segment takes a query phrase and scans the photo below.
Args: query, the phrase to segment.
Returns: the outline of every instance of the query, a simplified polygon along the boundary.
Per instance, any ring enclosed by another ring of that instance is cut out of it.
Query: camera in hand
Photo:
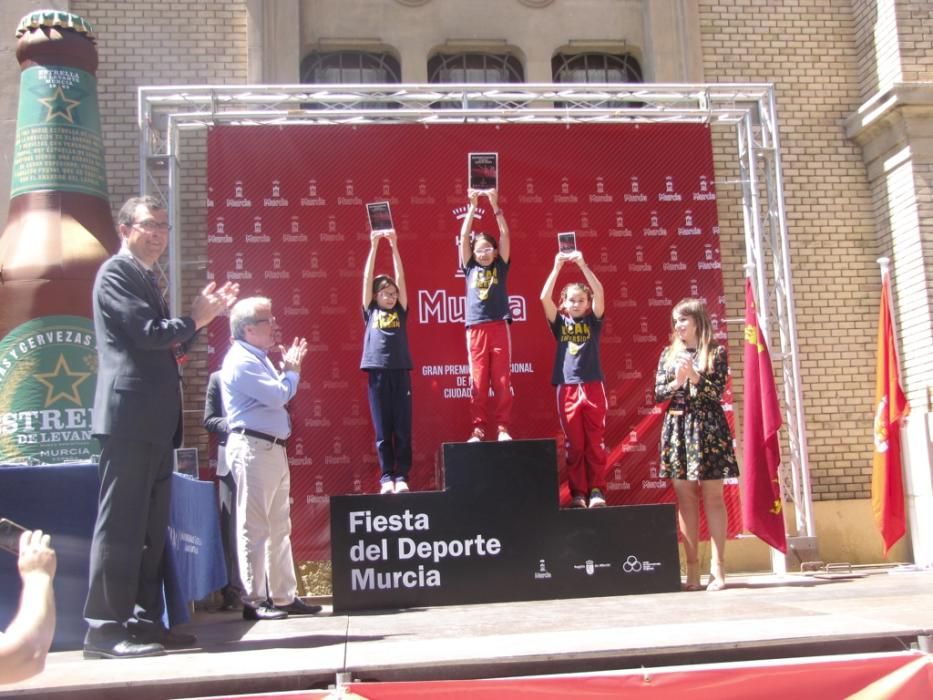
[[[26,528],[6,518],[0,519],[0,548],[17,555],[19,554],[19,545],[21,536]]]

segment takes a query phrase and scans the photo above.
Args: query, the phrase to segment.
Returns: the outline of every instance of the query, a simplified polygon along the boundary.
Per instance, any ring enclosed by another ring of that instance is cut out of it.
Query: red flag
[[[746,300],[744,362],[744,458],[742,480],[742,510],[745,529],[754,534],[771,546],[786,554],[786,540],[778,473],[780,450],[778,435],[782,422],[769,352],[758,321],[751,281],[747,276],[745,294]]]
[[[894,332],[890,309],[890,279],[886,269],[883,273],[877,340],[875,411],[873,430],[874,436],[874,447],[871,498],[874,518],[883,540],[885,557],[891,547],[905,534],[906,524],[903,482],[900,452],[900,420],[909,413],[909,406],[900,385],[898,359],[896,353]]]

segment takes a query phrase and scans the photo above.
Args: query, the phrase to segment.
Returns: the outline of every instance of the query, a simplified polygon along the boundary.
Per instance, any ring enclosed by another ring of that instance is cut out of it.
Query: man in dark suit
[[[169,227],[164,205],[152,196],[129,199],[117,216],[122,249],[99,268],[93,290],[93,309],[98,357],[98,373],[93,416],[93,434],[101,442],[99,507],[91,548],[89,591],[84,613],[89,626],[84,646],[84,658],[126,658],[165,654],[165,646],[190,646],[196,642],[194,636],[168,630],[163,625],[162,564],[169,509],[174,447],[181,445],[182,425],[179,361],[198,331],[235,302],[238,286],[208,284],[193,302],[189,316],[171,318],[152,269],[168,245]]]

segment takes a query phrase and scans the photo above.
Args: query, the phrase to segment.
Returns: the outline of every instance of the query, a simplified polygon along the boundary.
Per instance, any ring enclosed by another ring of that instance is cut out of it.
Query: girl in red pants
[[[556,387],[558,412],[565,437],[568,479],[572,498],[571,508],[605,507],[606,470],[607,458],[604,443],[607,403],[599,351],[599,345],[604,313],[604,295],[602,285],[587,265],[579,251],[556,254],[553,268],[544,285],[540,297],[548,322],[557,341],[557,349],[552,374],[552,384]],[[561,292],[559,308],[553,301],[553,291],[561,268],[565,262],[574,262],[587,280],[566,285]]]
[[[511,341],[509,327],[511,319],[506,281],[510,265],[510,244],[508,228],[502,211],[499,207],[497,191],[469,189],[469,205],[460,233],[460,261],[466,280],[466,336],[471,377],[471,398],[470,405],[472,432],[468,442],[482,441],[486,436],[489,420],[487,409],[489,390],[491,385],[496,401],[494,420],[498,440],[512,440],[509,431],[512,402],[511,369]],[[488,199],[499,229],[499,241],[486,233],[470,234],[480,195],[485,195]]]

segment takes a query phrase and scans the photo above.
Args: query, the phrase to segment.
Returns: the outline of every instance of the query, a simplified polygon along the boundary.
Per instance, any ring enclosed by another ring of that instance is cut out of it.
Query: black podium
[[[556,449],[554,440],[517,440],[509,442],[449,443],[442,445],[446,491],[401,494],[338,496],[331,498],[331,535],[334,608],[336,612],[436,605],[554,599],[678,591],[680,580],[674,504],[613,507],[589,510],[559,508]]]

